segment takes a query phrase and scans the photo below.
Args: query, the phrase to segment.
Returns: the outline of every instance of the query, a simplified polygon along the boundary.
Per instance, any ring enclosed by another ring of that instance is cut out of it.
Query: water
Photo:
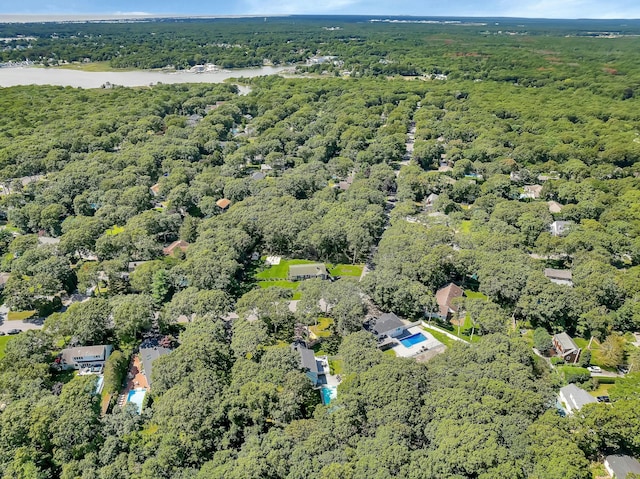
[[[283,67],[263,66],[265,67],[195,73],[185,71],[173,72],[151,71],[94,72],[56,68],[26,67],[0,68],[0,87],[6,87],[22,85],[50,85],[86,88],[99,88],[106,83],[119,86],[134,87],[147,86],[159,83],[169,84],[190,83],[223,83],[226,79],[243,77],[248,78],[259,76],[278,74],[293,67]]]
[[[329,405],[332,399],[336,399],[337,397],[337,387],[335,386],[322,386],[321,389],[321,393],[322,403],[325,405]]]
[[[409,348],[415,345],[424,341],[427,339],[424,335],[420,333],[417,333],[400,340],[400,341],[404,347]]]
[[[146,392],[146,390],[142,389],[130,390],[127,397],[127,402],[135,403],[138,409],[138,413],[142,412],[143,403]]]

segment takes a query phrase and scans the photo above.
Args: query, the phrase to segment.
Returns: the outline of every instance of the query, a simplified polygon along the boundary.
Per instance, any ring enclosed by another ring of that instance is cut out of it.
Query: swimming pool
[[[322,403],[325,405],[329,405],[332,399],[336,399],[337,397],[337,387],[335,386],[322,386],[321,389],[321,393]]]
[[[400,340],[401,343],[404,347],[409,348],[417,344],[427,340],[427,338],[421,333],[416,333],[405,338]]]
[[[143,401],[147,390],[142,389],[130,390],[127,397],[127,402],[130,402],[136,404],[139,413],[141,413],[143,405]]]

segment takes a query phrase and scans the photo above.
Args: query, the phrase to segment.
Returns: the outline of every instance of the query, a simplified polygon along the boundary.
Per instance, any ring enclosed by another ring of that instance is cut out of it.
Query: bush
[[[550,360],[553,365],[561,365],[565,364],[565,362],[563,358],[559,357],[552,357]]]
[[[591,378],[590,372],[585,368],[570,366],[562,366],[562,372],[567,383],[584,383],[590,380]]]
[[[107,393],[112,394],[119,391],[124,381],[127,372],[129,361],[127,357],[120,351],[116,350],[109,357],[105,363],[104,372],[104,391]]]

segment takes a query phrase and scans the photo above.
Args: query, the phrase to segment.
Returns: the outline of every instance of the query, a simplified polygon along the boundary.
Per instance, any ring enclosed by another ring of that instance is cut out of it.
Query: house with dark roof
[[[459,312],[459,305],[455,304],[454,299],[463,296],[464,293],[462,289],[453,283],[449,283],[448,285],[439,289],[436,293],[436,301],[439,308],[438,312],[432,315],[445,320],[447,319],[452,315]]]
[[[85,346],[63,349],[56,363],[63,369],[80,369],[89,368],[102,370],[106,361],[110,355],[113,349],[111,345],[97,345],[93,346]]]
[[[313,386],[318,386],[326,382],[325,376],[328,371],[328,367],[326,370],[322,361],[315,357],[313,350],[309,349],[301,342],[292,343],[292,349],[299,354],[301,367],[312,382]]]
[[[160,357],[172,352],[172,349],[162,346],[157,339],[147,339],[141,344],[139,350],[139,356],[142,366],[142,372],[146,379],[150,388],[152,385],[152,366],[154,361]]]
[[[393,313],[384,313],[376,320],[374,325],[371,330],[379,339],[386,337],[393,338],[391,337],[396,337],[403,333],[406,327],[405,323],[398,316]]]
[[[163,253],[168,256],[174,254],[175,251],[179,250],[183,252],[187,252],[186,251],[189,246],[189,243],[183,240],[177,240],[172,243],[168,246],[163,249]]]
[[[566,332],[562,332],[553,336],[552,339],[553,345],[557,355],[563,358],[566,363],[576,363],[578,360],[581,352],[581,348],[579,348],[570,336]]]
[[[574,384],[570,384],[560,389],[558,397],[559,401],[563,404],[568,414],[572,414],[576,411],[578,411],[587,404],[593,403],[597,403],[597,399],[584,390],[579,388]]]
[[[313,263],[309,264],[290,265],[289,270],[288,277],[290,281],[299,281],[309,279],[317,278],[325,280],[329,278],[329,275],[325,265],[322,263]]]
[[[605,458],[604,465],[607,471],[613,479],[626,479],[631,474],[640,475],[640,462],[636,459],[627,455],[610,455]]]
[[[561,269],[544,268],[544,275],[552,282],[559,285],[573,286],[572,277],[572,271],[569,269],[559,270]]]

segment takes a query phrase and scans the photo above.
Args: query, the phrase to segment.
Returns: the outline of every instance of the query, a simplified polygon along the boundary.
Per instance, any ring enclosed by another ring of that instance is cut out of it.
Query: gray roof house
[[[563,403],[566,408],[568,414],[573,414],[574,411],[577,411],[587,404],[594,403],[598,401],[587,392],[579,388],[574,384],[570,384],[560,389],[559,394],[559,399],[561,403]]]
[[[315,356],[313,350],[309,349],[302,343],[297,342],[292,345],[292,349],[298,353],[300,357],[300,363],[301,367],[312,382],[315,387],[323,383],[324,377],[320,378],[326,373],[322,367],[318,365],[318,361]]]
[[[546,268],[544,270],[544,275],[552,282],[556,284],[562,285],[573,286],[572,277],[572,271],[569,269],[562,270],[558,269]]]
[[[393,313],[383,313],[376,321],[372,329],[372,330],[379,338],[384,336],[393,337],[397,336],[403,332],[405,328],[405,323],[397,316]]]
[[[97,345],[95,346],[86,346],[62,349],[59,359],[59,364],[61,368],[65,369],[102,368],[105,362],[110,355],[112,350],[112,345]]]
[[[170,353],[173,350],[159,345],[157,341],[144,341],[140,346],[139,351],[139,355],[142,365],[144,377],[145,376],[150,387],[152,386],[152,366],[154,361],[160,357]]]
[[[626,479],[629,474],[636,474],[640,475],[640,462],[636,459],[627,455],[610,455],[605,458],[604,465],[607,471],[613,479]]]
[[[557,354],[563,358],[566,362],[571,363],[577,362],[581,352],[581,348],[579,348],[570,336],[565,332],[563,332],[552,336],[552,342]]]
[[[328,279],[329,275],[327,271],[326,266],[322,263],[313,263],[309,264],[289,265],[289,281],[297,281],[314,278]]]

